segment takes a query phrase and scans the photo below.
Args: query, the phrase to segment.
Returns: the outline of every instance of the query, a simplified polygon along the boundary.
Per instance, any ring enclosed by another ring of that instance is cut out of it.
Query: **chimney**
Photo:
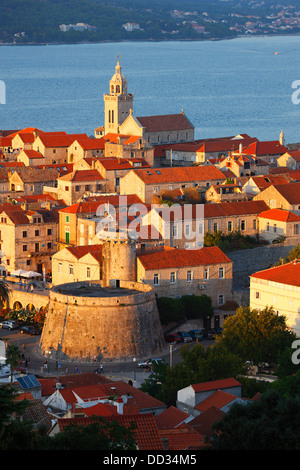
[[[124,404],[122,398],[118,398],[117,401],[117,413],[121,415],[123,415],[123,408]]]

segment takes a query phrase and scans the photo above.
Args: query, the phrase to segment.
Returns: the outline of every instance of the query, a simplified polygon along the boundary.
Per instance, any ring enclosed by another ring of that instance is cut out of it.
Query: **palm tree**
[[[20,352],[17,345],[13,344],[9,344],[6,349],[6,364],[9,364],[10,366],[11,378],[11,382],[13,382],[13,375],[17,366],[18,366],[19,360],[19,356]]]
[[[3,306],[8,302],[9,296],[9,288],[5,280],[4,279],[0,279],[0,301],[2,302]]]

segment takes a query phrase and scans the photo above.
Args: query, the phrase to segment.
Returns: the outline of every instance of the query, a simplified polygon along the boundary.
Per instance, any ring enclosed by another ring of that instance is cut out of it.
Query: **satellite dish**
[[[127,395],[122,395],[121,397],[123,401],[124,404],[127,403],[128,399]]]

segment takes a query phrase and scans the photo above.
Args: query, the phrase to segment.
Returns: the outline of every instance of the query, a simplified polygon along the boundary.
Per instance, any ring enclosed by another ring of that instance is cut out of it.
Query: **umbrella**
[[[27,271],[20,269],[13,271],[10,273],[12,276],[22,276],[26,275]]]
[[[42,276],[42,274],[37,272],[31,271],[25,271],[24,274],[21,275],[28,278],[38,277],[36,276]]]

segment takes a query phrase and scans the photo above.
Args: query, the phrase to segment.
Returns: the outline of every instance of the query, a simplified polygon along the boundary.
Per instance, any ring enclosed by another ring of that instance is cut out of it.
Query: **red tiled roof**
[[[140,123],[146,130],[146,132],[152,132],[172,130],[190,129],[194,129],[194,127],[183,113],[178,114],[162,115],[140,117],[136,118]]]
[[[2,167],[4,168],[19,167],[23,167],[26,165],[22,162],[18,162],[10,161],[12,162],[5,161],[1,161],[0,164],[0,168]]]
[[[45,397],[52,395],[55,390],[57,382],[63,385],[64,389],[92,385],[104,383],[113,383],[111,380],[102,375],[96,374],[98,373],[89,372],[87,373],[80,373],[63,376],[47,378],[38,378],[39,382],[42,388],[42,396]]]
[[[40,159],[45,158],[40,152],[33,150],[23,150],[23,151],[26,155],[28,158],[33,159]]]
[[[88,138],[80,138],[76,139],[76,141],[83,150],[100,150],[104,149],[105,143],[103,139],[90,138],[86,137]]]
[[[262,190],[268,187],[273,184],[286,184],[288,180],[287,176],[281,175],[269,175],[265,176],[252,176],[251,178],[252,180],[260,190]]]
[[[300,150],[290,150],[286,152],[286,153],[296,161],[299,162],[300,160]],[[284,155],[286,155],[285,153]]]
[[[121,415],[116,415],[104,417],[104,419],[110,422],[116,420],[121,426],[129,427],[132,422],[136,423],[136,429],[134,433],[138,448],[138,450],[163,450],[163,448],[153,414],[151,413],[144,413],[146,414],[128,415],[125,414]],[[96,418],[81,418],[68,419],[59,419],[58,424],[61,431],[69,424],[82,426],[90,424]]]
[[[258,142],[254,142],[247,146],[243,148],[242,153],[259,156],[268,155],[282,155],[287,152],[287,148],[285,146],[281,145],[279,141],[256,141]]]
[[[76,182],[83,181],[97,181],[104,180],[104,179],[101,175],[98,170],[94,169],[90,169],[86,170],[75,170],[59,177],[59,180]]]
[[[276,209],[272,209],[262,212],[259,216],[260,218],[264,218],[278,221],[287,222],[298,222],[300,221],[300,217],[292,212],[287,210],[279,209],[274,208]]]
[[[155,169],[133,169],[132,171],[146,184],[160,184],[167,183],[207,181],[212,180],[224,180],[225,178],[223,173],[216,167],[212,165],[203,166],[171,167]]]
[[[46,148],[59,147],[68,147],[76,140],[81,138],[85,139],[89,139],[88,138],[87,134],[60,134],[46,133],[42,132],[38,136],[43,144]]]
[[[279,283],[289,285],[300,287],[300,263],[298,259],[289,263],[267,269],[267,270],[260,271],[253,274],[250,277],[254,279],[260,279]]]
[[[199,392],[206,391],[223,389],[231,387],[241,386],[241,385],[236,379],[232,378],[227,378],[225,379],[216,380],[214,381],[204,382],[196,384],[192,384],[191,386],[197,394],[198,391]]]
[[[169,408],[163,411],[158,415],[155,417],[158,429],[171,429],[175,428],[180,424],[189,418],[190,416],[188,413],[183,411],[179,409],[174,406],[170,406]]]
[[[214,407],[220,409],[227,405],[238,398],[236,395],[226,392],[223,390],[217,390],[217,391],[195,406],[195,409],[199,411],[203,412],[207,410],[212,407]]]
[[[213,406],[204,411],[199,415],[189,422],[189,425],[200,433],[205,436],[211,436],[214,432],[212,428],[213,424],[218,421],[222,419],[225,414],[223,411]]]
[[[93,256],[96,252],[97,255],[97,253],[101,255],[102,251],[102,245],[98,244],[100,245],[85,245],[79,246],[67,247],[66,249],[78,259],[82,258],[84,256],[90,252]]]
[[[98,207],[104,204],[109,204],[115,207],[121,205],[125,205],[140,204],[141,200],[135,195],[120,196],[118,195],[110,195],[106,196],[98,196],[87,198],[83,201],[67,207],[61,210],[59,212],[85,214],[83,213],[92,213],[96,214]]]
[[[146,270],[160,269],[176,267],[178,268],[182,267],[191,266],[209,265],[216,264],[231,263],[231,261],[216,245],[211,247],[204,247],[194,250],[177,249],[144,254],[139,255],[138,258]]]
[[[300,204],[300,182],[291,182],[289,183],[277,185],[272,185],[281,195],[289,204],[293,205]]]
[[[220,203],[204,204],[204,218],[210,218],[223,217],[243,215],[252,215],[259,214],[264,211],[270,209],[266,202],[261,200],[255,201],[241,201]]]
[[[166,430],[159,430],[159,434],[163,442],[167,440],[166,446],[168,451],[185,450],[196,450],[202,448],[205,444],[204,440],[204,436],[195,430],[186,426],[181,428]]]

